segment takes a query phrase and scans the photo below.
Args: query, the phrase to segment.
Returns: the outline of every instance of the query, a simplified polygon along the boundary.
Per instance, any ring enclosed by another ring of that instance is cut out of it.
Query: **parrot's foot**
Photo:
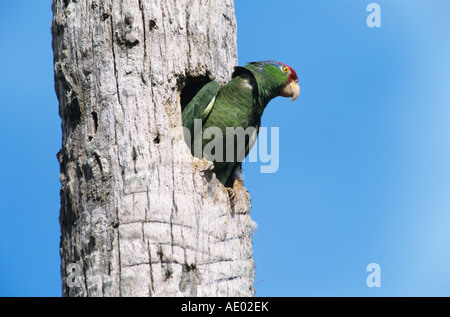
[[[209,161],[207,161],[207,163],[206,167],[200,170],[200,172],[204,173],[207,172],[212,172],[214,170],[214,166],[213,162]]]
[[[227,187],[225,188],[227,189],[230,200],[233,200],[235,197],[235,192],[233,188]]]

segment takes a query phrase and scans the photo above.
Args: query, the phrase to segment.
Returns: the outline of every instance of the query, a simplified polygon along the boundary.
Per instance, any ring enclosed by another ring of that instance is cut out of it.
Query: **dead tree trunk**
[[[214,177],[198,172],[207,163],[192,157],[183,138],[181,126],[181,108],[199,86],[212,79],[227,82],[237,61],[236,44],[236,25],[233,0],[54,0],[52,25],[55,83],[62,123],[62,147],[58,155],[61,172],[61,240],[60,244],[61,260],[62,290],[64,296],[253,296],[254,262],[252,257],[250,205],[249,195],[241,183],[235,182],[236,199],[231,203],[225,188]]]

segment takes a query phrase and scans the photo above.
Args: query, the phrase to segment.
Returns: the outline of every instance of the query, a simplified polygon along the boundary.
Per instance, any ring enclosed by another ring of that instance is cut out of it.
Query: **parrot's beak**
[[[284,87],[281,91],[281,96],[286,97],[292,97],[291,102],[298,98],[298,97],[300,93],[300,89],[297,78],[296,80],[292,81],[291,81],[287,84]]]

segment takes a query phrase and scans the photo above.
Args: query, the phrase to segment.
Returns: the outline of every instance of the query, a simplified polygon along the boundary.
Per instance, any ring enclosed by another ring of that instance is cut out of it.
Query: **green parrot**
[[[212,170],[220,182],[227,187],[231,187],[232,177],[235,170],[240,167],[243,160],[248,154],[257,139],[263,112],[270,100],[278,96],[291,97],[291,101],[295,100],[300,94],[297,74],[292,68],[282,63],[273,61],[248,62],[246,66],[235,66],[231,81],[222,86],[216,81],[212,81],[203,86],[195,95],[182,112],[182,118],[185,140],[190,147],[193,155],[200,159],[204,157],[211,163],[206,170]]]

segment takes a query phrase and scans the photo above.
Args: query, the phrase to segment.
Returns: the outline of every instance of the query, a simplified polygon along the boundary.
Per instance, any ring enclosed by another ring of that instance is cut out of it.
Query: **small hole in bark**
[[[183,111],[187,105],[193,98],[200,89],[206,84],[212,80],[207,76],[186,76],[188,77],[178,79],[178,86],[183,87],[181,90],[180,98],[181,110]]]
[[[158,29],[158,27],[156,21],[152,19],[152,20],[149,21],[149,27],[150,31],[152,31],[156,29]]]
[[[90,236],[88,246],[88,250],[91,252],[95,249],[96,243],[95,237],[94,236]]]
[[[98,126],[98,116],[96,112],[93,112],[91,113],[93,121],[93,126],[94,134],[98,133],[97,132]]]
[[[193,262],[190,266],[188,263],[185,263],[184,266],[185,271],[188,272],[193,271],[197,269],[196,266],[195,262],[194,264]]]
[[[134,163],[134,171],[137,175],[138,172],[136,166],[136,162],[138,154],[136,149],[133,145],[132,152],[132,159]]]
[[[110,17],[110,14],[108,13],[103,13],[101,16],[101,20],[104,21]]]
[[[66,113],[67,115],[66,119],[72,127],[74,130],[79,123],[81,119],[81,106],[78,98],[76,94],[72,91],[69,95],[68,97],[69,101],[66,107],[67,107]]]
[[[132,14],[131,13],[127,13],[125,17],[124,21],[126,25],[130,25],[130,27],[133,23],[134,22],[134,18]]]
[[[158,133],[155,138],[154,137],[153,141],[155,144],[159,144],[160,142],[160,137]]]
[[[167,280],[171,278],[173,274],[173,270],[169,267],[167,267],[164,273],[164,277],[166,281]]]

